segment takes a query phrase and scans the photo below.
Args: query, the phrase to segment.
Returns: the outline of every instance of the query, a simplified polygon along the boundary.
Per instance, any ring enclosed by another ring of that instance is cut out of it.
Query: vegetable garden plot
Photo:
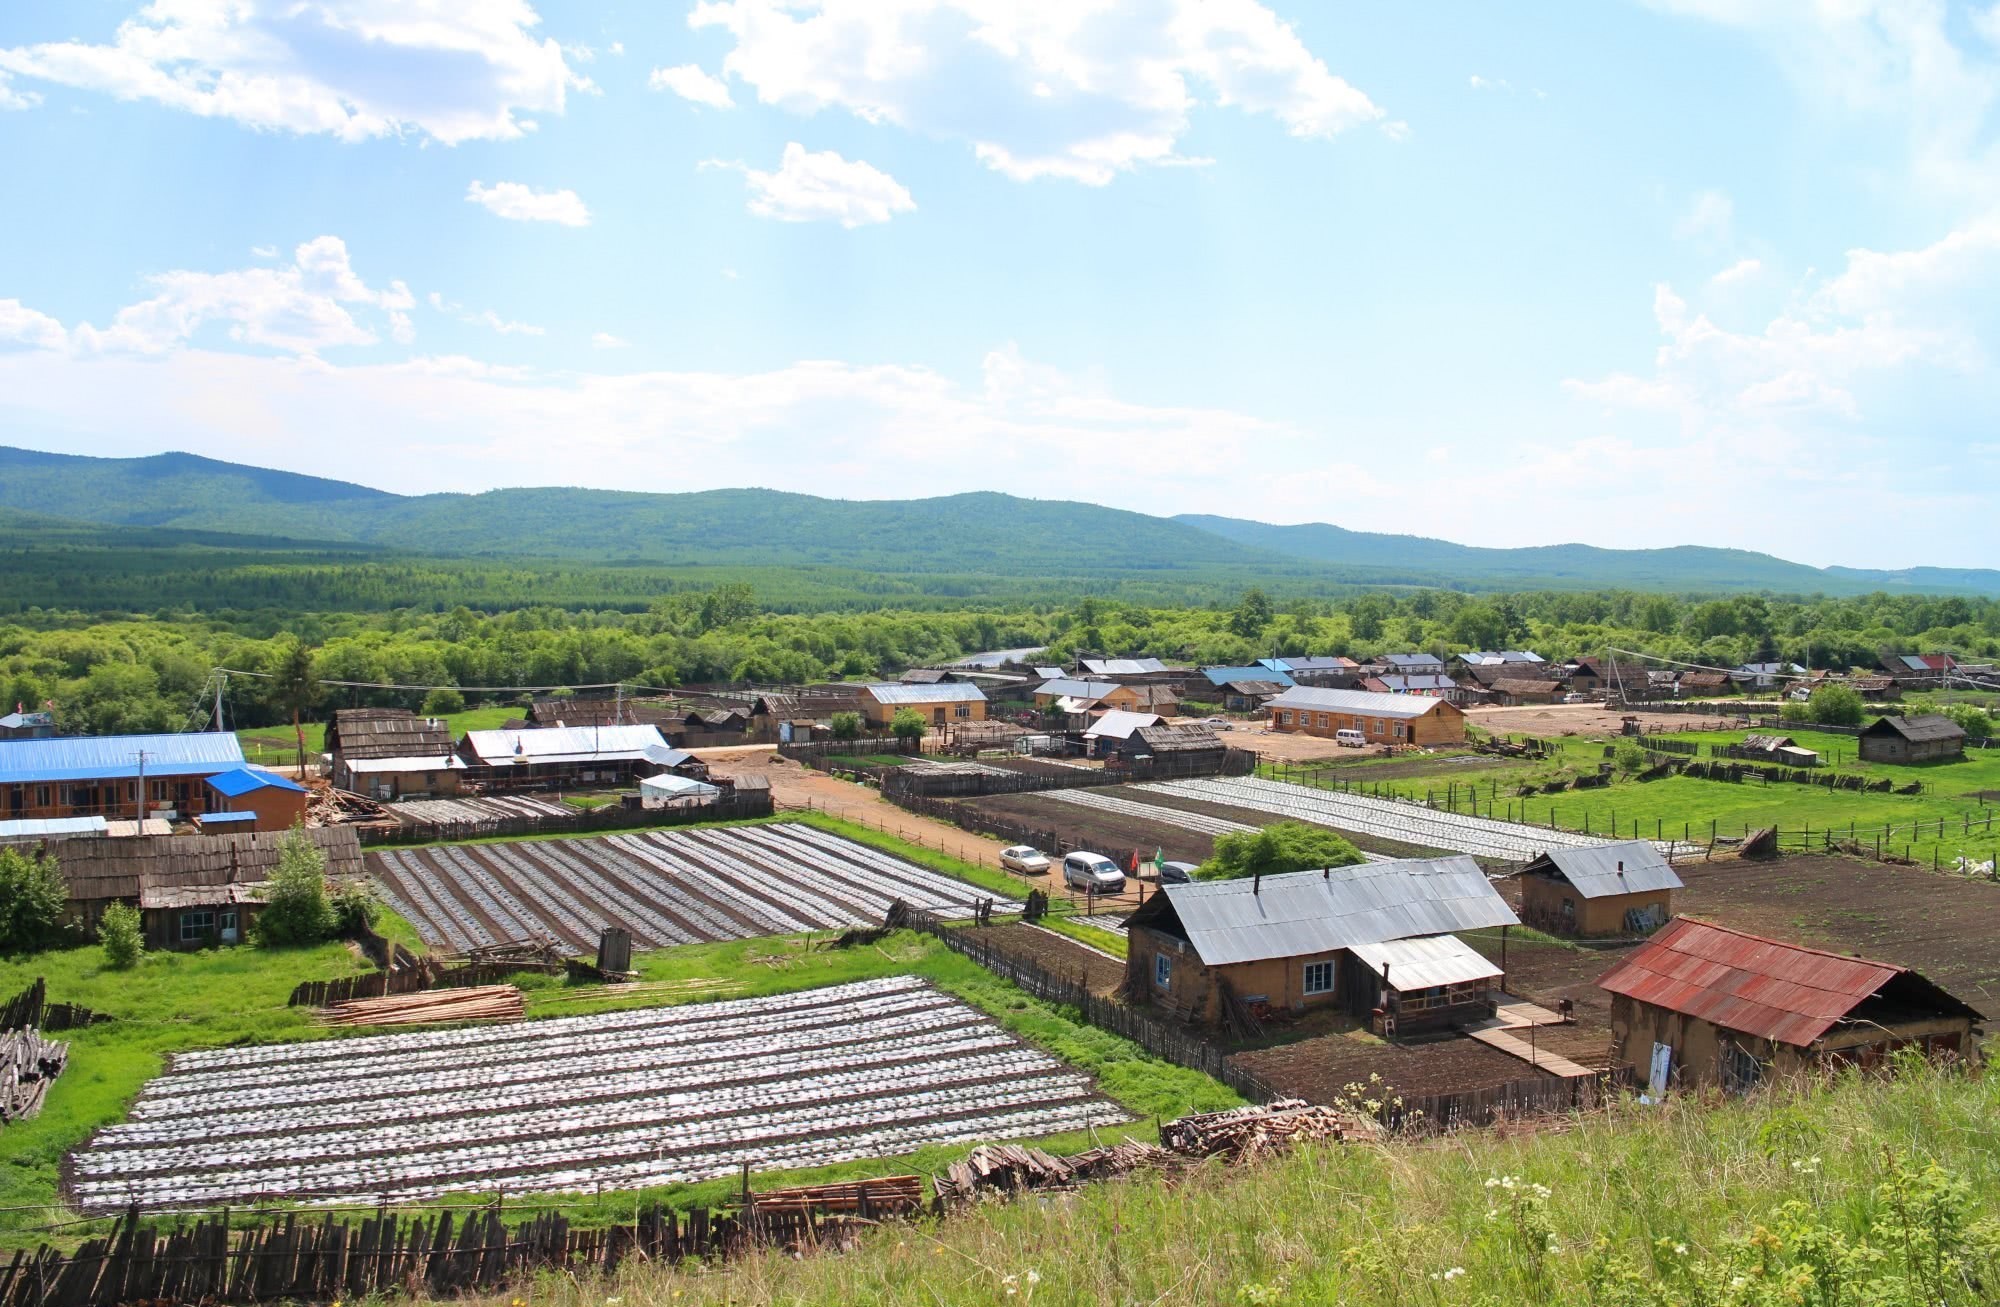
[[[698,1181],[752,1169],[808,1167],[907,1152],[927,1144],[1040,1135],[1130,1119],[1079,1072],[1013,1038],[977,1010],[910,977],[893,977],[782,996],[463,1029],[187,1052],[144,1088],[125,1123],[104,1129],[71,1158],[73,1196],[87,1212],[198,1207],[260,1200],[404,1202],[457,1193],[550,1193]]]
[[[641,948],[878,924],[894,899],[949,917],[970,916],[975,901],[992,896],[980,888],[808,826],[781,823],[709,830],[636,832],[597,838],[382,850],[368,853],[367,865],[389,901],[433,945],[458,950],[525,937],[550,937],[566,948],[587,952],[606,924],[626,927]],[[1020,911],[1019,901],[997,900],[996,912]]]
[[[1420,804],[1340,793],[1257,778],[1245,777],[1149,783],[1135,788],[1212,802],[1393,840],[1425,848],[1450,850],[1512,861],[1526,861],[1553,847],[1602,845],[1606,838],[1436,810]]]

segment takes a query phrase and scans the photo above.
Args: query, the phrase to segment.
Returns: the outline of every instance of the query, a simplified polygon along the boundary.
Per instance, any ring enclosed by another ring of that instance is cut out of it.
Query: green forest
[[[658,593],[638,609],[543,601],[489,613],[466,605],[232,610],[179,603],[147,614],[41,607],[0,621],[0,704],[54,704],[63,730],[73,732],[178,730],[207,722],[202,696],[214,668],[276,676],[302,646],[319,680],[469,687],[463,698],[471,706],[516,702],[519,692],[476,687],[570,687],[621,682],[636,688],[734,681],[785,683],[892,676],[910,665],[944,661],[986,650],[1044,646],[1056,660],[1076,652],[1156,656],[1198,665],[1237,664],[1272,654],[1339,653],[1362,658],[1383,651],[1529,647],[1555,660],[1617,647],[1717,666],[1780,657],[1817,667],[1867,666],[1889,651],[1944,650],[1978,660],[2000,656],[2000,600],[1892,595],[1810,600],[1757,596],[1690,598],[1620,591],[1470,595],[1440,590],[1278,597],[1256,587],[1208,604],[1158,605],[1092,596],[1062,602],[910,607],[878,602],[866,608],[786,611],[745,580]],[[290,720],[278,681],[236,676],[228,689],[230,725],[251,728]],[[326,688],[314,705],[422,705],[425,693]]]

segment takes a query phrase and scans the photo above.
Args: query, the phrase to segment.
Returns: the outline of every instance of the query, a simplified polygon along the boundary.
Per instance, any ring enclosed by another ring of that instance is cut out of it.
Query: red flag
[[[1138,852],[1136,849],[1131,852],[1129,871],[1136,876],[1139,866],[1139,857]]]

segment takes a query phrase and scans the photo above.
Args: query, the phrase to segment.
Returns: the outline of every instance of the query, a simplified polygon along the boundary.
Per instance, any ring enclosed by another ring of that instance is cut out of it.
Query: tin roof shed
[[[1585,899],[1682,888],[1684,884],[1652,841],[1633,840],[1591,846],[1551,848],[1526,865],[1524,874],[1552,876],[1568,882]]]

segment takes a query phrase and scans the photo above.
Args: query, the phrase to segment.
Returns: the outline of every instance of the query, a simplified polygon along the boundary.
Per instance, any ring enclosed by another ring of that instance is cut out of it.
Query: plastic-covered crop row
[[[729,1174],[747,1160],[754,1168],[800,1167],[906,1151],[930,1143],[1041,1134],[1126,1119],[1079,1072],[1014,1040],[983,1014],[910,978],[901,977],[768,998],[296,1045],[212,1050],[183,1056],[143,1092],[130,1122],[103,1130],[73,1159],[74,1193],[87,1211],[202,1206],[265,1199],[399,1201],[463,1192],[539,1193],[688,1181]]]
[[[1074,805],[1142,819],[1200,834],[1217,835],[1254,831],[1256,827],[1243,823],[1124,798],[1094,790],[1051,790],[1040,796]]]
[[[974,901],[987,895],[979,888],[817,829],[783,823],[716,830],[628,833],[609,837],[370,852],[369,866],[388,899],[433,944],[458,950],[523,937],[546,937],[572,948],[588,948],[605,924],[623,925],[643,948],[877,923],[894,899],[949,916],[969,915]],[[1018,902],[1001,900],[999,911],[1019,910]]]

